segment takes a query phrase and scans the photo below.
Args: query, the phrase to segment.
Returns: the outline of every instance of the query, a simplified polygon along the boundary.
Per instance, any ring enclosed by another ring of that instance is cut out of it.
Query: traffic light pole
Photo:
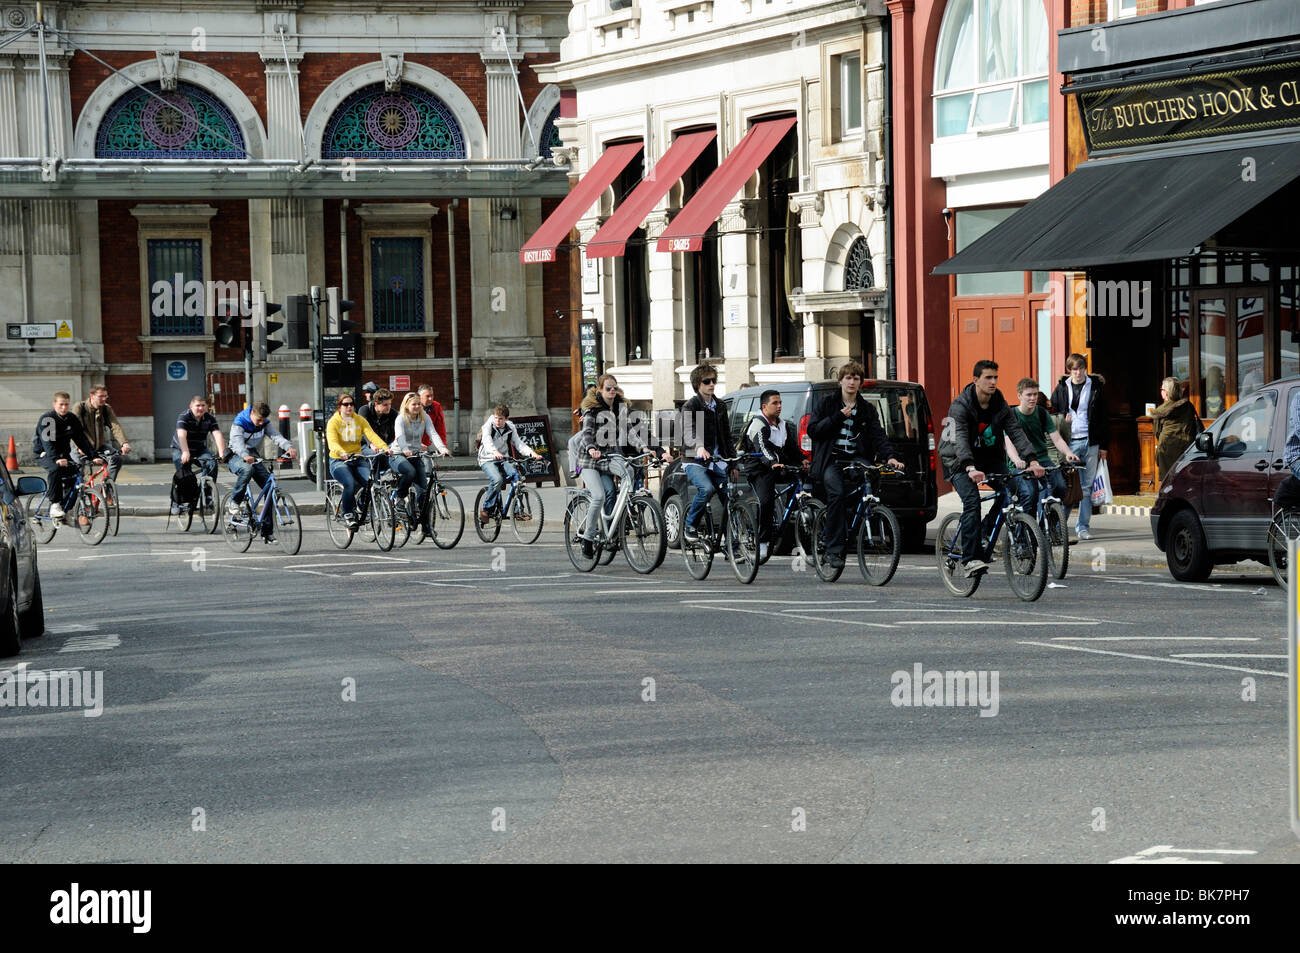
[[[244,353],[245,399],[245,408],[252,407],[253,401],[252,379],[253,371],[253,356],[252,343],[249,339],[251,334],[245,337],[244,346]],[[249,332],[253,331],[250,327]]]
[[[315,412],[324,415],[324,400],[322,354],[320,335],[320,320],[321,290],[319,286],[312,286],[310,290],[309,309],[309,331],[312,355],[314,402]],[[325,488],[326,471],[328,464],[324,435],[323,431],[317,433],[316,444],[317,468],[317,489],[323,492]]]

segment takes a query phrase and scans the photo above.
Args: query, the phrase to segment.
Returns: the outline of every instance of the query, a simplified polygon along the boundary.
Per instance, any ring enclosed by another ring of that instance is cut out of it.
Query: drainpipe
[[[450,200],[447,209],[450,296],[451,302],[451,338],[453,381],[453,417],[452,446],[453,452],[458,452],[459,446],[460,400],[459,365],[457,314],[454,226],[454,213],[459,205],[459,198]]]
[[[892,32],[891,15],[887,12],[881,21],[882,64],[884,95],[884,101],[882,113],[882,148],[884,159],[880,196],[885,212],[886,289],[884,326],[888,337],[886,352],[888,356],[888,379],[897,379],[897,366],[895,322],[895,287],[894,266],[895,260],[892,191],[893,166],[892,137],[892,67],[891,60]]]
[[[340,295],[342,299],[348,299],[348,273],[346,213],[349,206],[349,200],[345,198],[341,201],[339,220],[340,242],[341,278]]]

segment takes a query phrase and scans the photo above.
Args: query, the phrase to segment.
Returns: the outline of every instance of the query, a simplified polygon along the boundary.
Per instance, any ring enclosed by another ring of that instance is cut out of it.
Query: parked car
[[[4,463],[0,460],[0,657],[12,656],[20,651],[21,639],[39,636],[44,632],[44,612],[35,541],[27,519],[26,509],[19,497],[31,495],[39,496],[45,492],[45,479],[33,476],[21,477],[16,484]]]
[[[885,380],[865,380],[862,386],[861,395],[871,402],[897,454],[906,467],[906,475],[883,478],[876,492],[899,518],[903,549],[920,549],[924,546],[926,524],[936,516],[938,463],[933,418],[922,386],[915,383]],[[742,388],[721,398],[727,406],[732,437],[739,442],[749,421],[758,413],[761,392],[772,388],[782,394],[782,417],[795,425],[805,460],[811,460],[812,446],[807,431],[814,405],[840,386],[834,380],[810,382],[790,382]],[[678,549],[681,521],[695,491],[685,476],[682,459],[675,460],[664,472],[660,494],[669,546]],[[777,545],[777,554],[790,552],[794,540],[791,526]],[[742,475],[741,494],[748,490]],[[714,518],[722,514],[719,505]]]
[[[1287,407],[1300,382],[1298,377],[1270,383],[1237,403],[1196,438],[1170,470],[1160,488],[1150,516],[1155,543],[1165,554],[1171,575],[1182,582],[1206,580],[1215,565],[1252,559],[1268,565],[1267,534],[1272,514],[1272,497],[1289,473],[1282,464],[1287,432]]]

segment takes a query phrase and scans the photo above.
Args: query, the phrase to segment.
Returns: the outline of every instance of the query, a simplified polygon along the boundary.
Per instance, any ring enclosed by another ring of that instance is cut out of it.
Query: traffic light
[[[224,347],[239,347],[242,339],[241,330],[241,318],[239,305],[232,301],[222,301],[219,307],[220,313],[216,317],[214,336],[217,343]]]
[[[328,306],[328,333],[337,334],[348,333],[356,327],[355,323],[343,317],[345,313],[353,309],[356,305],[353,301],[341,298],[340,288],[336,287],[328,287],[326,291]]]
[[[284,322],[268,320],[269,316],[282,311],[282,305],[267,301],[265,293],[260,291],[254,294],[253,325],[255,340],[255,352],[257,360],[265,362],[268,354],[284,346],[284,340],[272,340],[269,336],[285,327]]]
[[[292,349],[306,348],[310,346],[308,309],[310,305],[309,298],[305,295],[286,295],[283,312],[286,320],[286,338],[287,346]]]

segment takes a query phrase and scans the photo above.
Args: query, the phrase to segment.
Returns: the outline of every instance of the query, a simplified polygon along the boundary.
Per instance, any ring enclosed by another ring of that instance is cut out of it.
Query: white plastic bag
[[[1091,502],[1093,508],[1106,504],[1112,504],[1114,500],[1108,466],[1106,460],[1099,460],[1097,466],[1097,472],[1091,488]]]

